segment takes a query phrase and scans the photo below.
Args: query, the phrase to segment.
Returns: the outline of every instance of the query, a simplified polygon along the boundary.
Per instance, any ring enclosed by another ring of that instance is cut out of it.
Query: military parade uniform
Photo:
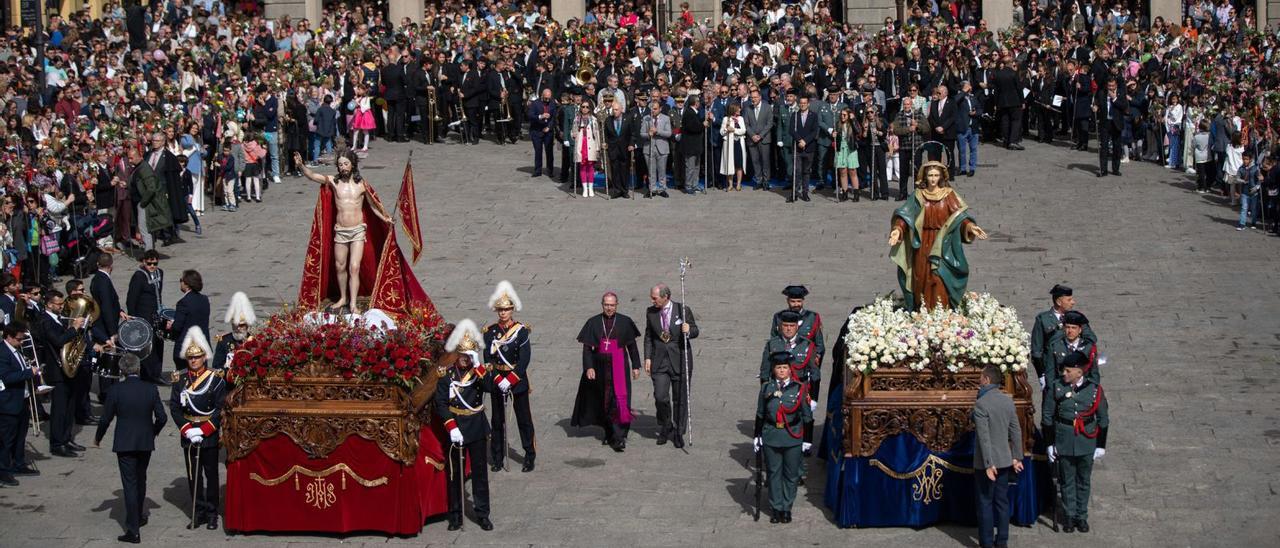
[[[198,370],[191,369],[173,373],[169,403],[170,413],[182,436],[180,440],[183,451],[188,486],[194,500],[194,513],[189,529],[206,523],[208,529],[215,530],[218,526],[218,507],[220,486],[219,471],[219,436],[224,402],[228,389],[223,373],[202,365]],[[186,359],[211,356],[199,327],[191,327],[183,342],[183,354]]]
[[[485,367],[480,360],[483,337],[471,320],[463,320],[457,324],[446,347],[447,351],[470,355],[473,366],[463,367],[460,358],[456,366],[446,368],[438,382],[435,395],[436,410],[453,445],[447,449],[448,491],[448,530],[461,529],[464,512],[463,503],[464,476],[466,463],[470,463],[473,509],[476,521],[486,531],[494,528],[489,518],[488,452],[486,446],[490,432],[490,426],[484,411],[484,393],[494,391],[494,372]]]
[[[506,418],[505,407],[509,399],[513,406],[522,445],[525,454],[523,472],[533,471],[536,454],[535,434],[529,400],[531,390],[527,372],[531,354],[530,340],[530,327],[519,322],[513,321],[508,325],[493,322],[484,329],[485,361],[494,372],[495,383],[490,400],[493,408],[492,433],[490,437],[491,465],[494,472],[501,470],[507,445],[505,425]],[[503,380],[508,388],[503,389]]]
[[[762,359],[760,381],[767,384],[772,377],[770,357],[775,353],[782,352],[789,353],[793,379],[805,386],[805,394],[808,401],[807,405],[816,405],[814,398],[821,380],[821,375],[817,360],[817,345],[798,334],[791,339],[786,339],[779,335],[772,337],[765,346]],[[807,445],[812,443],[813,435],[813,424],[811,420],[803,426],[803,443]]]
[[[791,522],[791,509],[794,502],[801,475],[803,432],[813,421],[806,384],[790,379],[779,381],[771,377],[763,383],[758,394],[754,431],[756,451],[764,451],[768,480],[769,500],[772,511],[771,523]],[[792,356],[787,352],[778,352],[768,358],[770,363],[788,363]]]
[[[1097,360],[1098,352],[1097,347],[1094,343],[1087,340],[1082,336],[1073,341],[1069,341],[1062,335],[1053,340],[1044,356],[1045,373],[1059,379],[1062,375],[1062,364],[1068,355],[1074,352],[1079,352],[1088,358],[1088,362],[1084,365],[1085,377],[1097,384],[1100,383],[1100,371]]]
[[[1044,363],[1045,353],[1052,341],[1056,338],[1062,336],[1063,316],[1069,311],[1060,311],[1056,306],[1056,300],[1061,297],[1068,297],[1073,296],[1073,290],[1069,287],[1061,285],[1055,285],[1050,291],[1051,298],[1055,301],[1055,306],[1037,315],[1030,335],[1031,359],[1037,375],[1043,379],[1046,371]],[[1083,327],[1081,338],[1096,344],[1097,337],[1086,323]],[[1042,380],[1041,384],[1044,388],[1046,383]]]
[[[218,337],[215,348],[213,360],[210,365],[211,369],[223,370],[228,368],[230,360],[234,356],[234,352],[250,338],[246,338],[241,340],[236,339],[232,333],[227,333]]]
[[[813,356],[805,361],[805,367],[811,366],[815,374],[811,376],[807,373],[796,371],[796,378],[808,383],[808,392],[811,400],[817,401],[820,393],[821,380],[819,370],[825,354],[825,347],[821,316],[814,311],[802,308],[796,312],[789,308],[775,313],[772,319],[770,337],[777,337],[780,332],[780,327],[784,314],[791,312],[799,315],[797,336],[811,342],[813,346]],[[789,299],[804,299],[810,293],[805,286],[792,285],[785,288],[781,293]],[[805,443],[812,443],[812,425],[807,425],[806,430]],[[761,376],[762,381],[766,379],[767,370]],[[806,457],[810,453],[806,449]]]
[[[1091,474],[1094,460],[1104,456],[1109,424],[1108,408],[1103,389],[1096,381],[1084,376],[1077,383],[1067,384],[1062,378],[1054,379],[1043,401],[1042,424],[1045,440],[1057,461],[1059,486],[1062,503],[1067,520],[1065,531],[1070,532],[1078,528],[1081,532],[1088,532],[1088,506],[1091,490]],[[1067,361],[1079,368],[1088,357],[1075,352]]]

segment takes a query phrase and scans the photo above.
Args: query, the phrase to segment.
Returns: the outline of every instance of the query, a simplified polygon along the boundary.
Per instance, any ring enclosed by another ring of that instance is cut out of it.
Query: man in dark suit
[[[105,340],[117,337],[120,322],[128,317],[121,308],[119,297],[110,277],[113,267],[113,258],[111,254],[103,253],[98,256],[98,269],[91,278],[89,284],[89,294],[99,306],[99,316],[92,329]],[[84,392],[78,396],[77,423],[96,423],[96,419],[88,415],[88,388],[82,388],[77,392]],[[105,401],[105,391],[115,382],[110,379],[101,378],[99,382],[99,403]]]
[[[651,288],[650,298],[652,306],[647,309],[644,342],[644,369],[652,378],[659,433],[657,444],[662,446],[670,438],[677,449],[683,448],[688,421],[687,396],[687,383],[691,376],[692,360],[689,339],[698,338],[699,332],[692,311],[680,303],[672,302],[670,288],[663,283]]]
[[[678,147],[681,160],[680,166],[684,175],[682,190],[687,193],[696,193],[699,187],[700,161],[705,146],[704,141],[707,121],[699,108],[698,95],[691,95],[686,98],[685,106],[680,109],[681,131]]]
[[[161,296],[163,287],[164,271],[158,268],[159,254],[153,250],[149,250],[143,254],[142,263],[131,277],[126,297],[127,315],[150,321],[158,312],[161,306]],[[142,360],[141,378],[149,382],[162,382],[161,373],[164,341],[162,337],[154,337],[152,343],[152,352]]]
[[[809,97],[803,96],[798,99],[799,110],[790,115],[791,119],[788,126],[795,151],[795,171],[798,175],[793,179],[793,191],[792,196],[788,196],[787,202],[792,203],[796,197],[806,202],[810,201],[808,191],[809,175],[812,171],[815,151],[818,145],[817,141],[818,133],[818,114],[809,110],[810,101]]]
[[[180,287],[183,293],[176,306],[174,319],[167,322],[167,328],[173,340],[177,341],[184,337],[190,327],[199,327],[206,340],[208,340],[210,309],[208,297],[202,294],[203,284],[201,275],[195,270],[185,270],[180,279]],[[187,369],[187,363],[180,345],[175,345],[173,355],[175,371],[182,371]]]
[[[629,176],[627,161],[634,147],[631,137],[634,130],[632,126],[633,120],[629,117],[625,116],[623,106],[610,100],[611,106],[611,114],[603,125],[603,130],[608,149],[607,159],[608,165],[607,175],[610,198],[628,198],[630,190],[628,182]],[[606,95],[606,99],[612,96]]]
[[[482,74],[472,69],[471,61],[464,60],[461,64],[462,73],[459,77],[459,93],[465,117],[463,131],[463,141],[467,143],[478,144],[482,128],[481,110],[488,100],[488,91]]]
[[[13,319],[3,327],[4,346],[0,350],[0,380],[7,389],[0,391],[0,485],[18,486],[15,475],[39,475],[38,471],[25,460],[25,440],[29,426],[31,408],[26,397],[34,397],[30,392],[30,381],[34,375],[34,371],[20,354],[19,349],[27,333],[27,327],[24,321]]]
[[[1038,131],[1037,141],[1043,143],[1051,143],[1054,137],[1053,115],[1060,106],[1054,106],[1054,97],[1058,95],[1056,82],[1048,73],[1047,64],[1042,64],[1038,67],[1036,76],[1033,78],[1030,86],[1033,103],[1032,107],[1036,116]]]
[[[994,83],[996,102],[1000,117],[1001,135],[1004,139],[1006,147],[1011,150],[1023,150],[1024,146],[1020,145],[1023,113],[1023,92],[1024,86],[1014,69],[1014,62],[1011,56],[1006,55],[1002,60],[1001,68],[994,74]]]
[[[163,404],[155,385],[144,383],[139,377],[140,363],[136,356],[129,354],[121,357],[120,366],[125,379],[108,393],[103,415],[95,433],[95,447],[99,446],[113,420],[119,418],[119,423],[114,431],[112,451],[116,453],[122,484],[126,511],[125,534],[117,538],[120,542],[140,543],[139,528],[148,521],[143,512],[146,495],[147,469],[155,446],[154,439],[163,428],[167,419]]]
[[[49,431],[50,453],[56,456],[71,458],[79,456],[75,451],[81,451],[85,448],[74,442],[72,428],[74,410],[73,385],[75,378],[66,376],[62,366],[62,350],[64,345],[79,337],[86,318],[80,317],[69,323],[63,321],[61,316],[66,299],[60,291],[50,288],[44,291],[45,306],[30,319],[35,349],[44,368],[44,380],[52,386]],[[90,375],[90,372],[78,372],[77,375]]]
[[[387,129],[387,138],[391,141],[405,141],[406,81],[406,71],[408,56],[407,50],[395,58],[389,58],[388,64],[382,68],[380,75],[383,88],[383,97],[386,101],[388,110]]]
[[[529,122],[529,130],[534,152],[534,168],[533,177],[540,177],[543,173],[543,159],[545,155],[546,175],[551,178],[554,168],[553,144],[555,140],[554,129],[556,118],[557,106],[553,100],[551,88],[539,89],[540,98],[530,103],[527,110],[527,118]]]
[[[927,117],[932,140],[939,141],[943,146],[945,153],[948,171],[953,179],[956,172],[954,161],[954,153],[957,135],[956,118],[957,102],[949,99],[947,86],[938,85],[935,89],[933,99],[929,105]]]
[[[1096,116],[1099,138],[1099,171],[1096,177],[1102,177],[1108,175],[1107,164],[1109,159],[1111,166],[1111,174],[1120,175],[1119,169],[1121,156],[1121,135],[1129,107],[1129,102],[1126,96],[1118,90],[1118,81],[1113,79],[1107,82],[1105,91],[1099,92],[1094,101],[1093,110]]]

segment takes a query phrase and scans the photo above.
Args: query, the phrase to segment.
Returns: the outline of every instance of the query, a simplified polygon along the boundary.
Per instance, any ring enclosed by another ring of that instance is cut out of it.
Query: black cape
[[[609,355],[596,352],[597,346],[604,333],[604,314],[598,314],[587,320],[576,339],[582,344],[582,372],[570,424],[575,427],[588,426],[608,427],[616,419],[613,405],[607,405],[613,397],[612,365]],[[636,340],[640,337],[640,332],[631,318],[622,314],[615,314],[615,323],[611,336],[617,340],[624,350],[628,370],[638,368],[641,364]],[[628,394],[627,402],[630,407],[632,393],[631,376],[627,374],[625,378]],[[586,376],[586,370],[594,367],[597,379],[589,380]]]

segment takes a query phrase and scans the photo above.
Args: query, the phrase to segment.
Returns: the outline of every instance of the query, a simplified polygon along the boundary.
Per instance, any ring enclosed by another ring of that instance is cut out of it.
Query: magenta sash
[[[626,375],[628,374],[624,352],[616,339],[602,339],[599,347],[602,353],[610,356],[613,385],[618,424],[629,425],[632,421],[632,413],[629,407],[629,395]]]

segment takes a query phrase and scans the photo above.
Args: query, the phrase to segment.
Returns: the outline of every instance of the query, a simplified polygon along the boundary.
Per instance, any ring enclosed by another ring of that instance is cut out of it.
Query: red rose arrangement
[[[227,376],[232,383],[277,376],[289,381],[307,364],[317,362],[325,364],[346,379],[379,380],[411,388],[426,366],[435,362],[452,327],[442,321],[432,308],[414,309],[398,320],[396,330],[383,330],[360,322],[315,325],[304,320],[305,311],[289,310],[269,317],[261,329],[241,345],[230,364]]]

